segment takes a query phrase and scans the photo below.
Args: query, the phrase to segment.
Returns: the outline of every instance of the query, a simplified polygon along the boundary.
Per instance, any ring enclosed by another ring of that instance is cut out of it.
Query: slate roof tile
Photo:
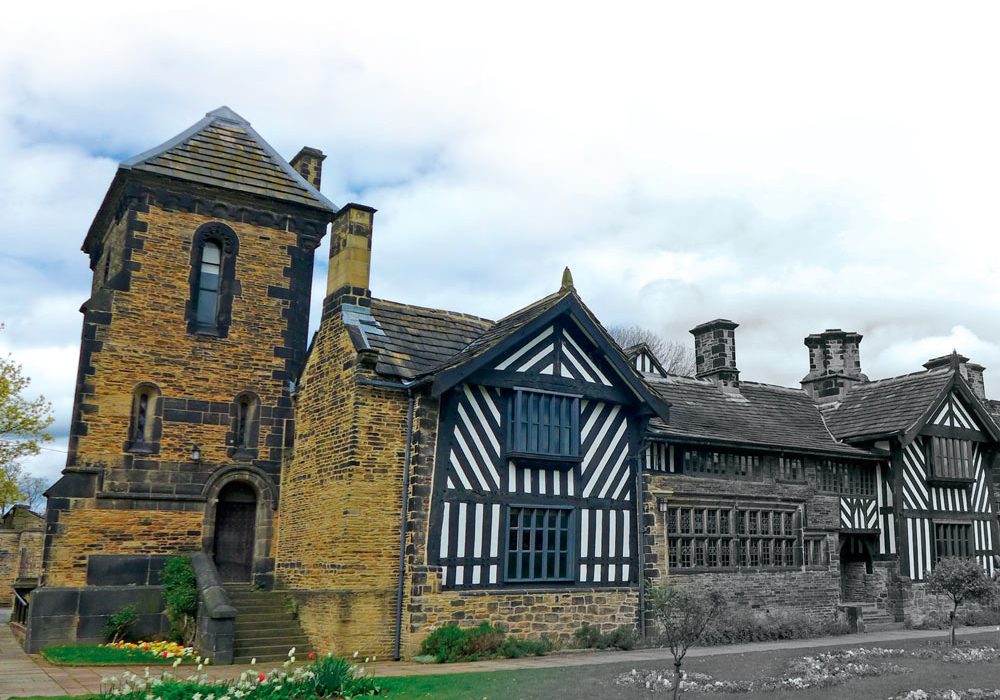
[[[656,418],[650,423],[653,431],[676,437],[730,442],[789,449],[821,451],[849,456],[863,456],[871,453],[836,441],[827,429],[819,409],[809,396],[802,390],[744,381],[740,383],[740,394],[726,394],[710,381],[671,375],[664,378],[645,375],[646,382],[661,396],[671,404],[669,426]]]
[[[303,178],[241,117],[226,106],[209,113],[198,123],[163,144],[123,162],[121,169],[147,172],[196,183],[218,187],[320,209],[334,214],[338,208]]]
[[[859,384],[850,391],[837,409],[827,414],[827,423],[831,430],[838,438],[843,439],[865,435],[880,435],[907,431],[930,408],[933,401],[953,378],[954,369],[942,368]]]
[[[461,313],[415,306],[379,299],[372,299],[371,314],[385,335],[368,335],[368,341],[372,348],[380,351],[375,371],[384,375],[410,379],[426,374],[452,359],[494,325],[493,321]]]

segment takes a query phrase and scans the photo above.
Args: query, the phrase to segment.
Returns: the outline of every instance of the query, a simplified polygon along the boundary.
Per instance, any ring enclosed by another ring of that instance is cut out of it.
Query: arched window
[[[190,283],[191,296],[187,311],[188,328],[189,332],[223,337],[227,335],[231,319],[232,301],[233,295],[238,292],[238,285],[235,279],[235,263],[239,240],[231,228],[219,222],[212,222],[201,227],[195,233],[192,244]]]
[[[217,326],[218,316],[218,302],[221,265],[221,247],[217,241],[209,240],[203,245],[197,294],[196,321],[199,326]]]
[[[160,392],[154,384],[140,384],[133,392],[132,408],[129,432],[129,438],[126,445],[127,451],[151,453],[158,452],[160,432],[160,408],[159,404]]]
[[[256,457],[259,432],[260,399],[254,394],[249,392],[243,392],[235,398],[232,413],[233,418],[230,455],[234,457]]]

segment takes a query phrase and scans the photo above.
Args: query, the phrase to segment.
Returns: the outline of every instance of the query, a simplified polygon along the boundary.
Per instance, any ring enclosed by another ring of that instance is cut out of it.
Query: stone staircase
[[[289,607],[287,593],[255,590],[248,586],[234,586],[226,585],[226,592],[237,613],[235,620],[234,664],[247,663],[253,658],[261,661],[284,661],[293,646],[296,650],[296,658],[304,659],[311,649],[308,639],[303,632],[298,620]]]
[[[903,629],[905,625],[901,622],[896,622],[891,615],[886,610],[878,608],[875,603],[867,602],[842,602],[840,606],[859,606],[862,610],[862,617],[865,627],[866,632],[882,631]]]

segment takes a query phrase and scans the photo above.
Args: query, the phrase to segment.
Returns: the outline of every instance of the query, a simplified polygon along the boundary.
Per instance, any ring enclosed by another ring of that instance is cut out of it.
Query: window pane
[[[218,244],[210,241],[205,243],[202,254],[202,263],[209,263],[217,265],[221,264],[221,250]]]
[[[214,291],[201,290],[198,297],[197,304],[197,322],[204,325],[212,325],[216,323],[217,295]]]

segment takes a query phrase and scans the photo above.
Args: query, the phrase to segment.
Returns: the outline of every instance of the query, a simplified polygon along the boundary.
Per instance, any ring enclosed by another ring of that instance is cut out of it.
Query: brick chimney
[[[322,164],[326,157],[319,149],[308,147],[304,147],[290,160],[290,165],[308,182],[317,190],[320,189],[322,170]]]
[[[345,304],[369,306],[371,294],[369,287],[373,218],[376,209],[364,205],[349,203],[342,207],[333,219],[328,273],[327,296],[324,302],[323,316]]]
[[[923,365],[928,371],[950,366],[957,368],[972,390],[981,400],[986,400],[984,377],[985,366],[969,362],[969,358],[954,351],[951,354],[933,358]]]
[[[808,335],[803,342],[809,350],[810,369],[808,373],[801,381],[802,388],[815,400],[824,404],[838,402],[857,384],[868,381],[868,377],[861,372],[860,351],[861,334],[837,329],[828,329],[821,333]]]
[[[734,332],[739,324],[725,319],[717,319],[699,325],[689,331],[695,338],[696,377],[709,379],[726,392],[739,393],[739,371],[736,365],[735,338]]]

